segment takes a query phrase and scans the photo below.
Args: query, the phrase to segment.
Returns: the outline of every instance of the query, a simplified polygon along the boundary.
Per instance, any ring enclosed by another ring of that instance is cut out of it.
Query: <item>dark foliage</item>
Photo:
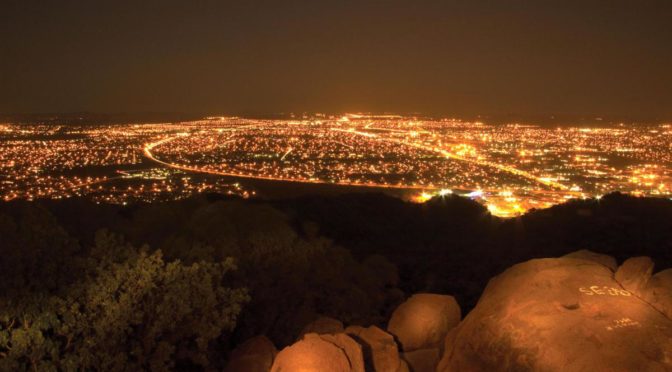
[[[611,193],[600,200],[579,200],[509,220],[495,218],[476,202],[457,197],[437,198],[421,206],[378,194],[350,194],[330,197],[319,196],[277,201],[239,201],[211,195],[182,201],[125,207],[97,205],[81,200],[4,203],[0,207],[0,370],[64,370],[101,369],[108,370],[221,368],[231,348],[251,336],[265,333],[280,347],[292,342],[304,325],[320,315],[334,316],[348,324],[377,324],[383,326],[390,312],[407,294],[421,291],[455,294],[465,311],[474,305],[488,280],[509,266],[531,258],[557,256],[584,248],[612,255],[620,260],[639,255],[650,255],[662,269],[672,265],[672,200],[646,199]]]

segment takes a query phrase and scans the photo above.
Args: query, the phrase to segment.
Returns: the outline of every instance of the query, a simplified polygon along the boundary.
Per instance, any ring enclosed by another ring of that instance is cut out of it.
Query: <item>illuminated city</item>
[[[434,119],[388,115],[347,114],[337,117],[318,114],[296,119],[259,120],[230,117],[211,117],[197,121],[157,124],[77,125],[41,124],[0,124],[0,194],[4,200],[49,198],[54,199],[84,196],[98,202],[121,204],[185,198],[194,194],[208,192],[254,198],[256,191],[246,181],[293,182],[400,191],[410,200],[421,202],[436,196],[455,194],[472,198],[484,204],[493,215],[507,217],[519,215],[533,208],[545,208],[573,198],[599,198],[606,193],[619,191],[639,196],[669,197],[672,192],[672,126],[668,124],[641,126],[619,124],[600,127],[544,127],[527,124],[491,125],[454,119]]]
[[[0,371],[443,372],[672,371],[672,10],[671,0],[627,1],[365,1],[14,1],[2,1],[0,36]]]

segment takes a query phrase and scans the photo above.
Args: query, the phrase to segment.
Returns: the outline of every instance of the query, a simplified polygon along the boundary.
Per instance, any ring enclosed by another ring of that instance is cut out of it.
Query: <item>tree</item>
[[[96,244],[84,261],[83,278],[64,289],[50,293],[23,293],[30,301],[21,301],[21,312],[12,306],[20,303],[14,299],[3,297],[3,306],[0,310],[0,370],[136,370],[140,369],[160,371],[173,369],[177,364],[205,367],[209,365],[208,349],[212,341],[234,328],[243,304],[249,300],[246,289],[227,287],[228,273],[236,268],[231,258],[218,262],[196,262],[186,266],[178,260],[166,263],[160,250],[149,253],[147,247],[136,249],[117,236],[104,231],[97,234]]]

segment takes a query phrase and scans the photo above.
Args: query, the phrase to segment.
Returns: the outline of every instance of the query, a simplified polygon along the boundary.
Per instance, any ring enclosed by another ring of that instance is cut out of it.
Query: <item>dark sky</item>
[[[672,118],[672,1],[621,0],[439,1],[332,1],[318,0],[230,1],[168,0],[152,1],[96,0],[68,1],[0,0],[0,113],[35,112],[144,112],[261,113],[317,111],[417,112],[452,115],[497,114],[588,114]]]

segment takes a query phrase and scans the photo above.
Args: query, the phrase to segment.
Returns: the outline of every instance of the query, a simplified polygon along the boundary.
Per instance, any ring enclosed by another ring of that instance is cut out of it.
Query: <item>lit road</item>
[[[361,183],[339,182],[332,182],[315,179],[306,179],[292,178],[274,177],[261,175],[247,174],[235,172],[228,172],[205,169],[197,167],[188,166],[166,162],[157,158],[151,151],[157,147],[179,138],[179,136],[170,137],[151,143],[145,145],[143,151],[145,156],[149,159],[155,162],[171,168],[189,172],[194,172],[214,175],[234,177],[248,179],[253,179],[273,181],[292,182],[311,184],[322,184],[348,186],[379,188],[402,189],[411,189],[415,190],[426,189],[431,189],[438,190],[438,187],[432,187],[408,185],[395,185],[375,183]]]
[[[273,181],[294,182],[312,184],[323,184],[347,186],[379,188],[425,190],[438,190],[444,187],[421,185],[407,185],[367,182],[327,181],[315,179],[276,177],[258,174],[249,174],[238,172],[221,171],[167,162],[158,158],[151,151],[156,148],[167,144],[181,137],[189,136],[189,133],[181,133],[175,136],[164,138],[155,142],[145,144],[143,151],[145,156],[152,161],[171,168],[189,172],[194,172],[214,175]],[[412,142],[380,137],[376,134],[349,129],[329,128],[333,131],[343,132],[349,134],[363,136],[381,141],[386,141],[427,151],[437,153],[446,158],[472,163],[482,166],[492,167],[539,183],[560,190],[568,190],[566,186],[556,182],[543,179],[527,172],[505,165],[465,157],[451,153],[443,149]],[[473,187],[451,185],[450,188],[457,189],[469,189]],[[289,148],[280,160],[283,160],[293,149]],[[499,192],[501,190],[493,190],[483,189],[482,191],[493,193]],[[235,132],[238,128],[232,128],[225,131]],[[402,133],[408,133],[403,131],[396,131]],[[252,125],[245,128],[255,127]]]
[[[392,139],[382,138],[375,134],[353,130],[346,130],[338,128],[332,128],[332,130],[374,138],[381,140],[408,146],[440,154],[446,158],[473,163],[478,165],[492,167],[519,176],[526,178],[546,186],[562,190],[568,190],[568,187],[555,181],[545,179],[515,168],[497,163],[470,158],[458,155],[437,147],[428,146],[417,143]],[[399,133],[404,131],[395,131]]]

